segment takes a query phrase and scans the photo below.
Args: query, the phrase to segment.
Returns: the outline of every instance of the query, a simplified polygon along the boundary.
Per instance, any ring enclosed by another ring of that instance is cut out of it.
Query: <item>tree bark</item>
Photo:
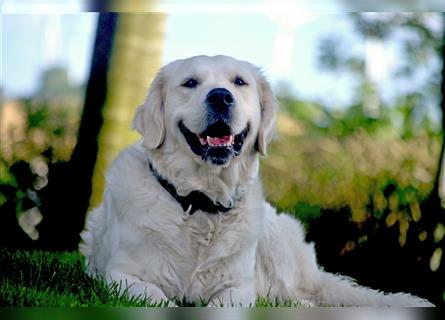
[[[136,13],[120,13],[118,19],[115,39],[108,77],[109,85],[109,92],[103,110],[103,125],[99,134],[99,145],[96,165],[94,170],[92,194],[90,201],[90,207],[95,207],[100,203],[104,189],[105,182],[104,175],[109,164],[119,152],[140,137],[137,133],[131,130],[131,124],[136,109],[144,100],[151,82],[159,69],[161,63],[164,35],[165,14]]]

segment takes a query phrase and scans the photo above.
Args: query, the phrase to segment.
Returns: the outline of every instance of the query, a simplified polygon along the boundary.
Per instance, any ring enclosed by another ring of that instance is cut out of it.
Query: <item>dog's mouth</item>
[[[227,163],[232,156],[239,156],[241,153],[242,147],[249,131],[249,123],[243,131],[238,134],[233,134],[231,128],[223,121],[216,122],[210,125],[202,132],[197,134],[189,130],[181,121],[177,124],[180,130],[192,151],[199,156],[205,161],[209,161],[214,164],[219,165],[223,165]]]

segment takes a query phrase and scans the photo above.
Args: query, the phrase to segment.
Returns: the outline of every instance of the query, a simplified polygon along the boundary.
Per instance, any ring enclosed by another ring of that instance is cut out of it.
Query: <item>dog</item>
[[[205,301],[211,306],[254,306],[257,297],[264,297],[276,302],[303,301],[311,305],[328,306],[433,306],[427,300],[404,293],[388,294],[358,285],[350,278],[325,272],[317,264],[313,245],[305,242],[304,230],[299,221],[285,213],[279,214],[264,198],[259,177],[259,157],[266,155],[266,148],[274,133],[274,122],[277,103],[270,86],[259,68],[247,62],[224,56],[198,56],[175,61],[161,68],[153,81],[145,102],[138,108],[132,125],[143,138],[122,152],[108,169],[103,202],[87,216],[85,228],[81,235],[80,251],[86,257],[86,272],[90,275],[104,277],[109,284],[117,283],[131,295],[147,297],[154,303],[166,301],[172,305],[181,300],[190,303]]]

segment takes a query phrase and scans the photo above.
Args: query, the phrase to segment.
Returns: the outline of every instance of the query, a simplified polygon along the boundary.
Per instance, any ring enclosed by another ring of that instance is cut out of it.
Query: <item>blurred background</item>
[[[318,13],[281,1],[247,1],[247,6],[226,5],[205,7],[197,1],[192,5],[178,5],[159,9],[159,1],[144,2],[143,13],[105,13],[83,12],[32,14],[1,14],[1,40],[0,179],[0,245],[20,249],[76,250],[86,212],[100,202],[104,186],[104,172],[117,153],[139,138],[130,128],[134,111],[143,100],[158,68],[168,62],[198,54],[225,54],[260,65],[273,86],[281,107],[277,120],[277,136],[270,146],[268,158],[262,159],[261,174],[267,198],[277,207],[298,217],[306,224],[307,240],[316,242],[317,258],[326,270],[352,276],[362,284],[388,291],[406,291],[423,296],[440,305],[445,306],[445,262],[443,258],[445,228],[444,125],[444,15],[440,13]],[[342,10],[341,1],[328,6],[327,11]],[[6,1],[3,8],[14,12],[14,3]]]

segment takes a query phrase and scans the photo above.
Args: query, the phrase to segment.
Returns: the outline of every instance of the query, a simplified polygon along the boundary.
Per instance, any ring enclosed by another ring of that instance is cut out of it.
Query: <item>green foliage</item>
[[[382,201],[382,189],[388,184],[394,181],[398,190],[412,201],[419,203],[427,198],[433,186],[440,146],[440,136],[437,132],[433,137],[424,132],[418,131],[416,136],[409,139],[400,139],[395,129],[389,125],[378,125],[380,120],[371,121],[365,116],[356,115],[353,120],[342,118],[330,117],[327,112],[301,102],[294,102],[299,110],[289,116],[284,107],[284,112],[278,116],[278,127],[279,137],[269,146],[269,157],[262,164],[262,173],[267,195],[279,208],[299,212],[293,209],[303,203],[321,208],[338,208],[347,206],[351,208],[355,217],[359,220],[367,216],[370,203],[376,203],[378,209],[389,200]],[[322,117],[328,117],[331,121],[330,126],[320,127],[319,122]],[[353,124],[349,127],[350,122],[357,123],[367,122],[369,126],[357,126]],[[303,116],[306,107],[309,111]]]
[[[334,32],[323,37],[320,42],[318,54],[318,61],[320,69],[337,74],[349,74],[355,81],[353,108],[369,114],[370,118],[374,117],[381,121],[380,110],[368,110],[368,105],[377,102],[377,106],[391,112],[396,110],[399,115],[392,114],[392,120],[398,120],[396,127],[401,127],[403,138],[408,138],[418,130],[435,123],[434,127],[437,131],[437,122],[433,115],[432,109],[440,104],[440,87],[441,83],[440,68],[442,61],[442,37],[444,21],[439,13],[411,14],[362,14],[350,14],[350,16],[355,32],[347,37],[341,36]],[[369,42],[378,43],[384,48],[393,45],[397,62],[392,63],[386,81],[393,87],[392,98],[384,100],[382,96],[381,87],[366,69],[368,57],[359,50],[348,50],[355,44],[360,43],[365,47]]]
[[[371,134],[377,134],[384,131],[389,134],[393,127],[394,123],[391,117],[391,110],[383,106],[379,117],[372,117],[368,116],[364,113],[362,104],[356,104],[341,110],[331,110],[321,104],[313,102],[302,101],[290,96],[278,96],[281,108],[285,115],[292,118],[305,128],[305,135],[316,136],[330,136],[340,138],[362,131]]]
[[[1,110],[2,124],[2,142],[0,146],[0,210],[8,223],[5,231],[12,232],[14,219],[19,222],[22,216],[23,221],[31,221],[23,214],[32,208],[37,208],[40,204],[40,194],[45,191],[48,182],[50,166],[68,161],[77,141],[77,134],[81,113],[82,87],[68,85],[67,81],[62,83],[60,77],[66,78],[66,71],[59,68],[54,68],[46,71],[42,77],[44,81],[40,90],[33,97],[15,101],[7,101]],[[27,233],[34,241],[37,236],[34,223],[40,222],[40,212],[33,220],[34,222],[28,228],[22,224],[21,227],[26,229]],[[16,239],[13,237],[4,235],[5,238]]]

